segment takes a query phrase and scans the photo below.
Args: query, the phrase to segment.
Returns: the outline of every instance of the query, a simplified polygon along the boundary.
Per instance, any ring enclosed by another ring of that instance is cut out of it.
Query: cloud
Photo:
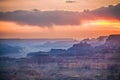
[[[73,0],[66,0],[65,3],[75,3],[77,1]]]
[[[89,13],[88,15],[92,14],[90,15],[92,16],[97,16],[99,19],[99,17],[104,18],[109,18],[107,19],[111,18],[115,18],[119,20],[120,20],[120,14],[119,16],[120,12],[120,4],[119,4],[115,6],[111,5],[107,6],[109,7],[102,7],[98,9],[94,10],[90,12]]]
[[[36,11],[38,10],[29,11],[17,10],[19,11],[9,12],[0,12],[0,20],[5,21],[10,21],[15,22],[19,24],[35,25],[36,26],[45,26],[60,25],[78,25],[80,24],[79,19],[80,18],[76,18],[80,15],[75,12],[63,11]]]
[[[25,25],[42,26],[41,27],[47,26],[49,27],[55,25],[80,25],[82,20],[89,20],[104,19],[114,19],[112,18],[119,20],[120,20],[120,4],[114,6],[110,5],[107,7],[103,7],[92,11],[86,10],[84,12],[80,12],[66,11],[40,11],[36,9],[35,9],[31,11],[17,10],[18,11],[8,12],[0,12],[0,21],[4,21],[15,22],[18,24]]]

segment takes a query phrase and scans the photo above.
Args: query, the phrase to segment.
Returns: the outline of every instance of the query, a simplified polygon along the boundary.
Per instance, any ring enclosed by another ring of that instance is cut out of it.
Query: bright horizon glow
[[[88,21],[83,23],[84,26],[87,26],[92,25],[90,26],[94,25],[98,26],[96,25],[101,26],[107,26],[120,29],[120,21],[119,20],[115,20],[114,19],[110,20],[100,20]]]
[[[72,26],[68,26],[70,25],[64,26],[65,27],[55,25],[52,27],[51,28],[47,27],[32,26],[26,25],[19,25],[13,22],[6,22],[0,21],[0,26],[1,26],[0,30],[1,36],[0,34],[0,38],[36,38],[34,39],[39,38],[71,38],[79,40],[86,38],[95,38],[99,36],[106,36],[112,34],[120,34],[120,26],[119,28],[120,24],[119,21],[115,20],[97,20],[95,21],[91,21],[82,23],[82,25]]]

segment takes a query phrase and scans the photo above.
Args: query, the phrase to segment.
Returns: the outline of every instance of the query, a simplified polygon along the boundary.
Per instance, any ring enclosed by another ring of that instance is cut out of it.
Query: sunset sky
[[[120,0],[0,0],[0,38],[71,38],[80,40],[84,38],[92,38],[103,35],[104,36],[111,34],[120,34]]]

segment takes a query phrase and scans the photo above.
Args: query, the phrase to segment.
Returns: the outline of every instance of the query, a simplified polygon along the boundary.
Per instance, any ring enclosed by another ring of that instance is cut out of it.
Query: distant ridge
[[[92,45],[85,42],[82,42],[75,44],[71,47],[65,50],[61,49],[51,49],[51,51],[45,52],[40,52],[42,51],[31,53],[30,53],[26,56],[31,56],[36,54],[37,56],[41,56],[41,54],[46,54],[50,56],[54,55],[61,56],[76,56],[80,55],[78,56],[89,55],[93,55],[97,53],[120,53],[120,34],[114,35],[116,34],[112,35],[109,35],[105,43],[102,45],[96,47],[90,46]]]
[[[0,40],[73,40],[75,39],[69,38],[0,38]]]

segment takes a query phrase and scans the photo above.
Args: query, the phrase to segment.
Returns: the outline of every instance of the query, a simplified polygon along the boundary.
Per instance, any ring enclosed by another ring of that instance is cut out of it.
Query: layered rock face
[[[106,46],[120,46],[120,34],[116,35],[110,35],[106,41]]]
[[[110,35],[106,41],[105,45],[107,52],[120,53],[120,35]]]

